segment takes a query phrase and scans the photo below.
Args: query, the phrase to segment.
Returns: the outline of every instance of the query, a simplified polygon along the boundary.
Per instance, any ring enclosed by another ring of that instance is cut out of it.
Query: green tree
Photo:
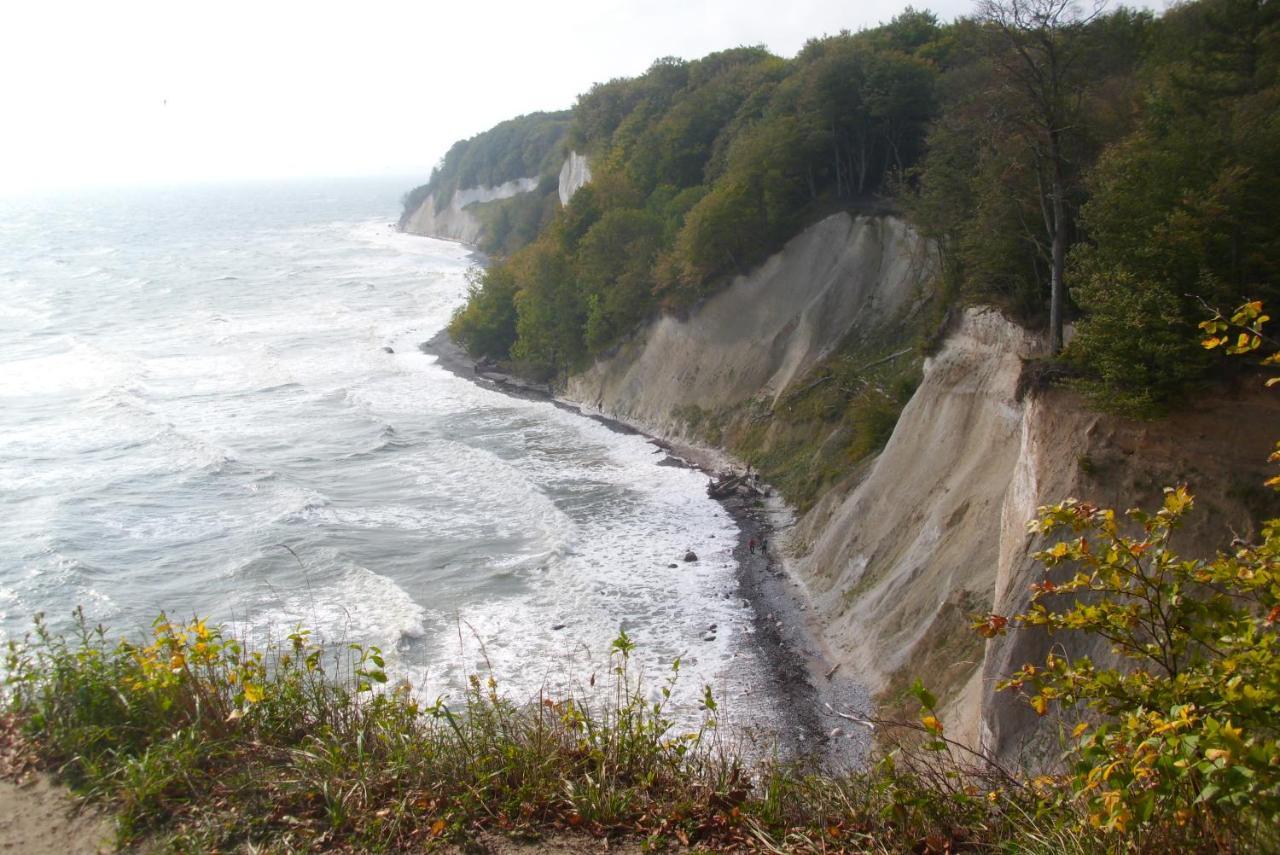
[[[473,356],[487,356],[499,359],[507,359],[517,336],[515,298],[518,287],[512,271],[502,266],[495,266],[483,271],[475,267],[468,274],[467,302],[454,313],[449,328],[450,336]]]
[[[1219,368],[1209,361],[1191,336],[1203,301],[1227,306],[1245,299],[1276,300],[1280,286],[1280,234],[1273,226],[1280,218],[1280,164],[1274,154],[1280,147],[1280,13],[1273,5],[1241,0],[1204,0],[1171,12],[1160,25],[1152,60],[1143,74],[1149,84],[1136,129],[1105,152],[1089,180],[1090,198],[1080,215],[1092,241],[1072,252],[1076,301],[1086,312],[1071,350],[1096,380],[1088,387],[1098,401],[1130,411],[1156,411],[1176,401]]]
[[[520,286],[515,298],[517,313],[517,339],[511,350],[512,358],[524,364],[531,374],[547,377],[581,365],[586,353],[584,338],[587,306],[584,297],[578,289],[567,258],[550,240],[540,240],[521,251],[511,262],[515,277]]]
[[[652,268],[661,244],[663,225],[660,219],[648,211],[633,209],[616,209],[608,212],[597,221],[579,243],[574,264],[575,277],[587,300],[585,343],[592,355],[603,352],[644,317],[652,303]]]
[[[1071,228],[1068,194],[1070,168],[1066,138],[1084,123],[1081,106],[1088,76],[1080,61],[1084,53],[1084,34],[1088,23],[1102,11],[1101,0],[1089,15],[1082,13],[1074,0],[979,0],[979,15],[995,36],[990,58],[999,72],[995,79],[1009,110],[1008,127],[1022,137],[1038,183],[1043,225],[1050,256],[1049,349],[1054,355],[1062,349],[1066,289],[1064,277]]]

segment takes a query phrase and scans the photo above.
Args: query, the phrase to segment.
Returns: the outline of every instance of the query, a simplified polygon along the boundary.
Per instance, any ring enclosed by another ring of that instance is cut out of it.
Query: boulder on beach
[[[692,550],[688,550],[683,559],[686,562],[695,562],[698,560],[698,556]]]

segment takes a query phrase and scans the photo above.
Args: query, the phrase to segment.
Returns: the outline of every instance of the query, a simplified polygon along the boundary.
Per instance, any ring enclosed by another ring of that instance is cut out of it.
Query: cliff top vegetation
[[[932,295],[936,316],[961,303],[993,303],[1031,327],[1047,327],[1051,352],[1057,349],[1059,324],[1074,320],[1076,337],[1064,353],[1065,368],[1101,405],[1133,414],[1154,415],[1231,370],[1207,358],[1192,336],[1204,302],[1223,307],[1276,296],[1280,248],[1274,224],[1280,220],[1280,82],[1280,13],[1276,3],[1257,0],[1196,0],[1157,16],[1121,8],[1089,14],[1058,0],[980,4],[974,15],[943,26],[933,15],[910,8],[880,28],[813,39],[791,60],[745,46],[691,61],[661,59],[640,77],[599,83],[579,98],[566,138],[591,156],[593,180],[531,238],[481,275],[451,331],[471,352],[510,361],[527,373],[554,376],[577,370],[615,346],[655,312],[682,312],[763,260],[810,223],[833,211],[901,211],[938,248],[944,272]]]
[[[472,187],[495,187],[516,179],[542,176],[557,171],[564,156],[563,144],[571,116],[568,111],[532,113],[507,120],[476,136],[455,143],[433,170],[428,182],[409,191],[404,197],[401,224],[430,196],[438,210],[448,206],[456,189]]]

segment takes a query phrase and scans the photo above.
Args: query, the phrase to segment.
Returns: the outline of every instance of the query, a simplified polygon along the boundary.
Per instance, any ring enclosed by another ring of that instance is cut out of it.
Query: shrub
[[[1170,539],[1194,503],[1185,486],[1166,488],[1162,507],[1153,513],[1133,509],[1125,515],[1072,499],[1041,509],[1031,528],[1033,533],[1071,535],[1035,555],[1047,570],[1026,611],[1014,616],[989,615],[975,626],[987,638],[1015,629],[1089,634],[1107,640],[1124,665],[1104,668],[1087,657],[1071,658],[1059,650],[1048,654],[1043,665],[1026,664],[999,686],[1022,693],[1041,716],[1053,705],[1087,708],[1095,715],[1074,728],[1070,788],[1085,805],[1090,823],[1116,832],[1170,818],[1207,840],[1242,841],[1270,848],[1280,847],[1275,821],[1280,803],[1280,519],[1264,524],[1259,543],[1236,541],[1212,560],[1187,560],[1172,551]],[[1243,305],[1229,321],[1219,315],[1203,324],[1206,349],[1224,347],[1236,354],[1258,350],[1266,318],[1257,302]]]

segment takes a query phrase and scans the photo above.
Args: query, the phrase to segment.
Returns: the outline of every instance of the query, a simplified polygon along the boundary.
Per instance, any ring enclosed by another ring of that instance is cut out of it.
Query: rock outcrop
[[[567,205],[574,194],[583,186],[591,180],[591,173],[587,157],[571,150],[559,174],[558,194],[561,205]]]
[[[817,610],[824,616],[830,648],[875,691],[885,692],[900,673],[919,675],[942,697],[958,696],[981,664],[982,644],[967,628],[969,613],[988,610],[993,599],[1001,533],[1001,509],[1020,450],[1022,407],[1015,397],[1023,359],[1035,351],[1036,339],[992,310],[968,312],[937,354],[926,362],[923,382],[904,409],[888,443],[852,490],[831,492],[801,519],[792,537],[795,570],[808,585]]]
[[[685,422],[680,412],[692,406],[716,412],[758,396],[777,397],[848,336],[882,331],[920,298],[923,283],[933,275],[934,259],[929,248],[903,220],[838,213],[807,229],[753,272],[739,277],[684,318],[664,314],[619,348],[616,354],[568,380],[564,397],[667,436],[685,437]]]
[[[433,193],[427,193],[418,206],[403,217],[401,229],[408,233],[472,244],[478,243],[484,233],[485,226],[474,212],[472,206],[510,199],[537,189],[541,181],[541,176],[529,176],[511,180],[497,186],[476,186],[461,188],[453,192],[447,205],[438,208]],[[570,151],[559,172],[558,193],[561,204],[565,206],[575,193],[592,178],[587,156]]]
[[[535,176],[515,179],[494,187],[471,187],[459,189],[454,192],[447,206],[437,211],[434,195],[428,194],[416,210],[409,215],[403,227],[404,231],[414,234],[475,244],[481,234],[482,224],[467,208],[471,205],[511,198],[522,193],[531,191],[537,187],[540,179]]]

